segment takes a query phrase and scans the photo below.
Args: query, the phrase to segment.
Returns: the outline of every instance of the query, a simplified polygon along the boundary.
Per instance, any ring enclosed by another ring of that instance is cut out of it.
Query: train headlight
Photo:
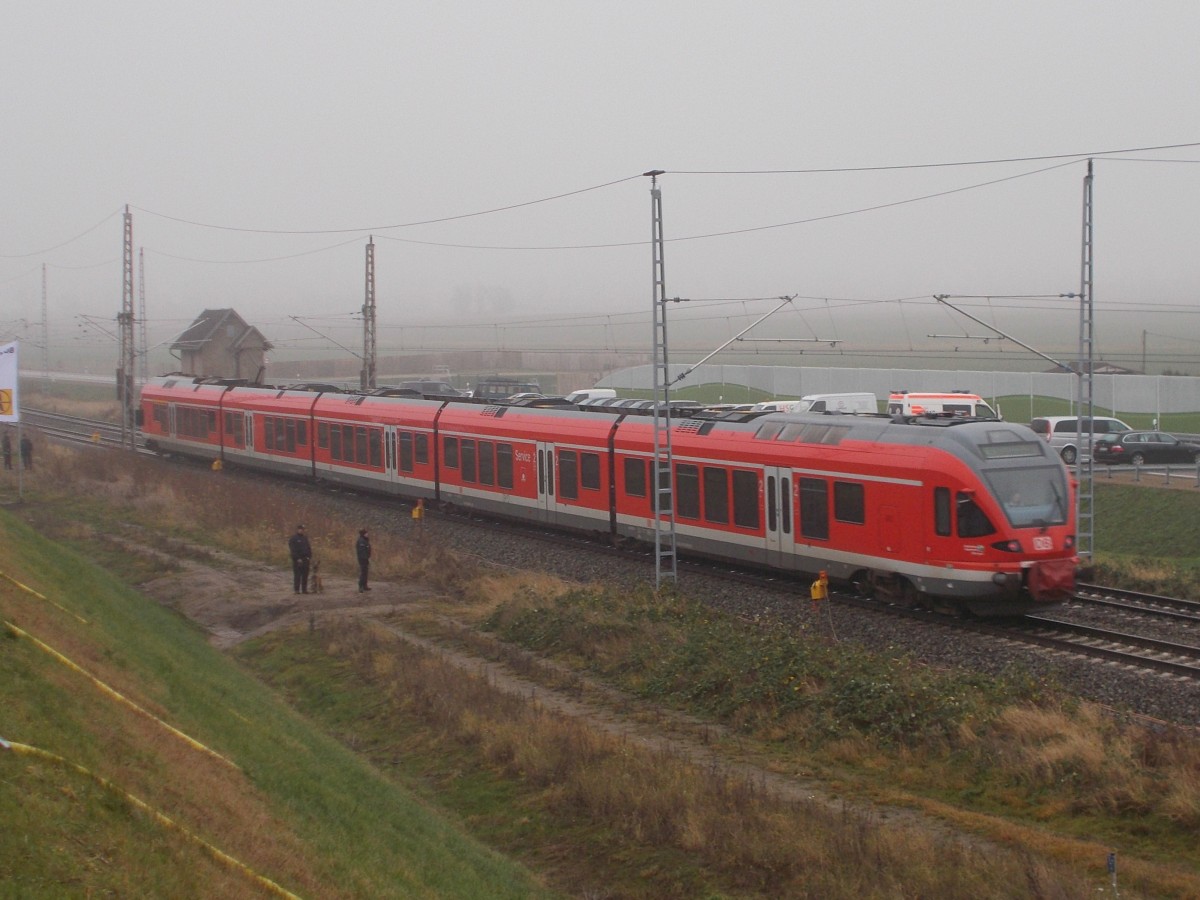
[[[1021,544],[1019,540],[1013,539],[1010,540],[994,542],[991,546],[995,549],[1005,552],[1018,553],[1022,552]]]

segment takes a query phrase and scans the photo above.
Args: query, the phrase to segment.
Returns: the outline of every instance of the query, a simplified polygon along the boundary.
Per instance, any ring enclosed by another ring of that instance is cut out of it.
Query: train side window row
[[[427,465],[429,460],[429,439],[427,434],[403,431],[398,433],[399,443],[399,471],[413,472],[416,465]]]
[[[264,449],[295,453],[298,447],[303,447],[307,445],[307,423],[303,419],[275,416],[263,416]]]
[[[563,499],[578,499],[580,489],[599,491],[601,486],[600,465],[600,456],[594,453],[582,453],[570,450],[560,450],[558,454],[559,494]]]
[[[331,460],[350,462],[382,469],[382,429],[346,424],[334,424],[319,422],[317,428],[317,442],[319,448],[329,450]]]
[[[729,524],[731,511],[734,526],[757,530],[759,523],[759,494],[757,473],[745,470],[732,470],[732,479],[730,470],[721,467],[699,466],[691,464],[676,464],[676,514],[680,518],[706,521],[715,524]]]
[[[179,435],[208,440],[216,431],[216,414],[215,410],[198,409],[179,405],[176,410],[176,433]]]
[[[496,485],[510,490],[514,484],[513,444],[446,436],[443,440],[443,462],[447,468],[459,469],[462,482],[472,484]]]
[[[169,409],[166,403],[153,403],[151,411],[152,420],[159,426],[163,433],[169,433]]]

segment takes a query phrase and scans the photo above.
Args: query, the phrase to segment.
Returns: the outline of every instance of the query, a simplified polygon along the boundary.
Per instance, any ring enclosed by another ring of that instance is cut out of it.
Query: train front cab
[[[920,590],[932,596],[956,598],[961,606],[977,614],[1015,613],[1062,601],[1073,593],[1076,565],[1073,493],[1062,462],[1035,437],[1010,431],[1014,426],[979,426],[956,434],[975,450],[966,458],[955,455],[938,464],[942,480],[931,485],[928,561],[932,565],[915,581]],[[969,460],[968,465],[954,465],[961,459]],[[982,432],[989,440],[974,440]]]

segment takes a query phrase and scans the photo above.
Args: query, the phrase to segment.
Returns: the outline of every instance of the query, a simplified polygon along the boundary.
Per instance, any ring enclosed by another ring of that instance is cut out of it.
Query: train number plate
[[[1049,551],[1053,550],[1053,540],[1050,536],[1040,535],[1034,537],[1032,542],[1034,551]]]

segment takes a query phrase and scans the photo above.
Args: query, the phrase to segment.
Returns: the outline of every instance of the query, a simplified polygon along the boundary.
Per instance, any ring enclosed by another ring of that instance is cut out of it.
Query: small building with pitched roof
[[[178,354],[181,372],[197,376],[247,379],[252,382],[260,381],[265,371],[267,353],[273,346],[257,328],[249,325],[232,309],[214,309],[205,311],[172,343],[171,350]]]

